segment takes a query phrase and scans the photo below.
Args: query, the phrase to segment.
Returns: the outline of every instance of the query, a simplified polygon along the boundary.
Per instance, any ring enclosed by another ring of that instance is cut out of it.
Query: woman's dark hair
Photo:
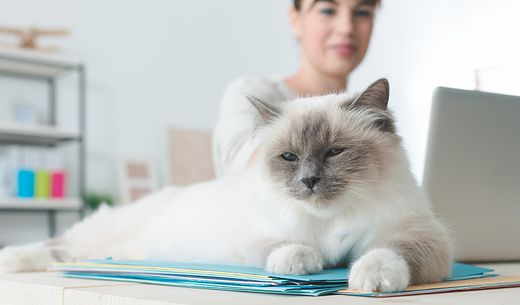
[[[366,4],[375,6],[380,5],[381,1],[382,0],[362,0],[362,2]],[[302,0],[293,0],[293,4],[296,10],[299,11],[301,10],[301,6]],[[321,0],[314,0],[313,3],[313,4],[319,1]]]

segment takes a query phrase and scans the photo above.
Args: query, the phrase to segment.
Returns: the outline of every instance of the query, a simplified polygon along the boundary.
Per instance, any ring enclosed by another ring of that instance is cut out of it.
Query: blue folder
[[[197,288],[252,292],[315,296],[333,293],[346,288],[349,270],[344,268],[327,269],[318,274],[302,275],[282,275],[269,273],[262,269],[251,267],[207,264],[151,261],[130,261],[106,259],[107,260],[92,260],[79,262],[61,263],[56,263],[51,269],[63,272],[64,277],[112,280]],[[490,269],[454,262],[451,276],[445,280],[455,280],[493,276]]]

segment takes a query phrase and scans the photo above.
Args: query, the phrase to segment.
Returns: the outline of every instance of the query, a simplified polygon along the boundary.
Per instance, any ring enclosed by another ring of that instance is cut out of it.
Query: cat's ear
[[[353,101],[348,101],[342,105],[342,109],[350,110],[362,107],[376,110],[377,114],[373,123],[375,127],[384,132],[388,132],[395,133],[396,131],[395,125],[391,115],[387,110],[387,106],[389,98],[389,84],[387,79],[383,78],[374,82]]]
[[[267,124],[278,118],[280,114],[280,110],[276,107],[261,100],[255,97],[248,95],[246,95],[246,97],[253,106],[254,106],[258,113],[264,124]]]
[[[376,109],[386,110],[389,98],[389,83],[386,77],[378,80],[373,83],[354,100],[349,106],[354,107],[360,106],[378,108]]]

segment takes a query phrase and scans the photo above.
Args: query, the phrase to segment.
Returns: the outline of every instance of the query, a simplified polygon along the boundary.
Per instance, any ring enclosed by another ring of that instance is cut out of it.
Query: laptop
[[[435,211],[448,226],[454,241],[456,259],[460,261],[511,261],[520,260],[520,97],[440,87],[434,91],[423,181],[423,185]]]

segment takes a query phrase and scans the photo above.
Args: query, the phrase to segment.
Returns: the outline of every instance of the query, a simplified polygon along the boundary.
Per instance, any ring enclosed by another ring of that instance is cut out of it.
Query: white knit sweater
[[[284,83],[283,79],[279,78],[243,77],[230,83],[226,89],[221,102],[219,113],[216,125],[213,132],[212,141],[212,154],[215,171],[217,177],[227,176],[242,171],[246,166],[248,161],[258,145],[257,140],[253,137],[254,123],[256,112],[244,95],[251,95],[274,105],[292,99],[296,97],[295,93]]]

